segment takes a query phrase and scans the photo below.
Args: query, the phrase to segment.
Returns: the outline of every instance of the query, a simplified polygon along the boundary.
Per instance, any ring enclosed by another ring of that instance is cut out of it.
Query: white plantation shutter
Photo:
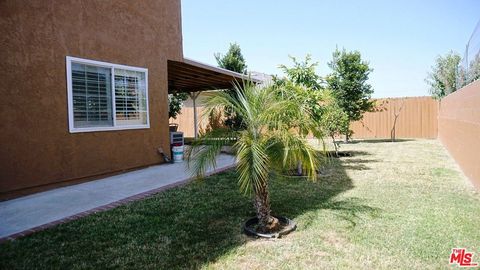
[[[146,124],[146,96],[145,73],[120,69],[115,69],[115,97],[116,115],[117,125],[139,125]]]
[[[72,86],[73,102],[74,126],[77,127],[113,126],[113,122],[111,100],[112,95],[111,86],[111,70],[107,68],[93,66],[89,66],[82,64],[72,63]]]
[[[67,57],[67,81],[69,112],[70,132],[81,132],[115,130],[141,128],[149,128],[148,109],[148,100],[147,69],[114,64],[90,60],[71,57]]]

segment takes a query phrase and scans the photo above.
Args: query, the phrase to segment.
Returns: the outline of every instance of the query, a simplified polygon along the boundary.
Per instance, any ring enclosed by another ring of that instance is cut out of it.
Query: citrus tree
[[[318,62],[311,62],[312,60],[311,55],[308,54],[305,58],[305,60],[297,60],[297,57],[289,56],[293,63],[293,66],[280,65],[279,67],[284,73],[289,80],[294,83],[302,85],[312,90],[319,90],[323,88],[321,84],[322,80],[320,76],[316,74],[316,67],[318,66]]]
[[[335,137],[349,132],[349,121],[347,113],[342,109],[334,95],[331,91],[332,90],[324,89],[321,94],[320,100],[322,100],[321,115],[319,119],[319,123],[325,135],[330,137],[334,146],[336,156],[338,156],[338,149],[339,145]]]

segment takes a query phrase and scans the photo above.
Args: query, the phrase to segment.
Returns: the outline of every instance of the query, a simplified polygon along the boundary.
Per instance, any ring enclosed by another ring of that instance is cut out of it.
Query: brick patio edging
[[[149,197],[153,195],[167,190],[176,187],[184,186],[194,180],[197,177],[191,177],[186,179],[144,192],[101,206],[97,207],[57,220],[38,226],[4,237],[0,238],[0,243],[12,240],[38,232],[55,226],[61,224],[65,223],[96,213],[112,209],[122,205]],[[220,173],[234,168],[236,164],[231,165],[227,166],[220,169],[216,169],[211,172],[206,173],[205,177]]]

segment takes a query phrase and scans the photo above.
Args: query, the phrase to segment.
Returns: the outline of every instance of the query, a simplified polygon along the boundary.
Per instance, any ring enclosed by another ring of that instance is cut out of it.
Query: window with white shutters
[[[70,132],[81,132],[115,130],[126,129],[145,128],[149,128],[148,109],[148,73],[147,69],[114,64],[90,60],[71,57],[67,57],[67,79],[69,122]]]
[[[111,81],[111,69],[76,63],[72,63],[72,85],[73,107],[74,128],[102,126],[113,126]]]
[[[142,124],[146,124],[146,97],[145,74],[140,72],[120,69],[115,69],[115,100],[117,124],[121,125]]]

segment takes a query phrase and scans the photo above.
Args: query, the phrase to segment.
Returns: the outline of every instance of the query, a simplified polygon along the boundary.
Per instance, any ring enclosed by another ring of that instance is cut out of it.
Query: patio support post
[[[193,105],[194,123],[194,138],[197,139],[198,135],[198,119],[197,115],[196,100],[200,93],[201,92],[191,92],[189,93],[191,100],[192,98]]]

